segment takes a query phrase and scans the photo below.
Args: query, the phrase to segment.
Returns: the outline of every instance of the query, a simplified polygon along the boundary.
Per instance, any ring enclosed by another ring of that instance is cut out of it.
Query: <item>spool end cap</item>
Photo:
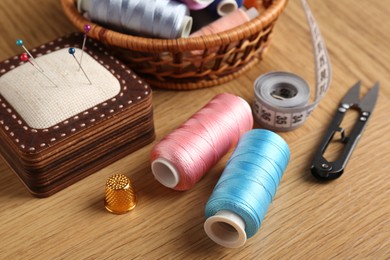
[[[227,210],[218,211],[214,216],[207,218],[204,224],[204,229],[206,233],[212,240],[218,244],[228,248],[237,248],[243,246],[247,240],[247,236],[245,230],[245,223],[241,217],[235,213]]]
[[[190,16],[185,15],[183,19],[181,28],[179,32],[179,37],[187,38],[190,35],[192,27],[193,22],[193,18]]]
[[[151,165],[152,172],[157,181],[158,181],[163,185],[169,188],[173,188],[177,186],[179,184],[180,180],[180,175],[175,165],[173,164],[169,161],[163,158],[158,158],[152,162]]]
[[[225,16],[235,11],[238,7],[237,2],[234,0],[222,0],[217,6],[217,11],[218,15],[223,16]]]

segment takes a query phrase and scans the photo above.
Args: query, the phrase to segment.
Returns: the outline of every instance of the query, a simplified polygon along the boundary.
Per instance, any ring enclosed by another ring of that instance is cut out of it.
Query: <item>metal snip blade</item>
[[[363,99],[359,104],[359,108],[360,107],[362,111],[372,112],[377,100],[379,91],[379,82],[376,82],[376,83],[368,92]]]
[[[343,104],[347,104],[350,106],[355,105],[353,104],[358,104],[360,99],[359,96],[360,91],[361,81],[358,81],[354,86],[350,88],[350,89],[346,94],[342,100],[341,103]]]

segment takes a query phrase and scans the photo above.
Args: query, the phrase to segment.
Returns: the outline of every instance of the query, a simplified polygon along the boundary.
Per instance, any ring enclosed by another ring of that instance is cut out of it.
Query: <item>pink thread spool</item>
[[[230,149],[236,145],[241,135],[253,128],[253,119],[251,109],[248,103],[241,98],[234,95],[225,93],[217,95],[208,103],[191,117],[177,129],[162,139],[159,143],[155,145],[151,153],[151,165],[152,171],[156,179],[165,186],[177,190],[187,190],[193,187],[211,167],[215,165]]]
[[[198,10],[203,9],[210,5],[214,0],[178,0],[186,4],[189,9],[192,10]]]
[[[225,16],[224,16],[208,25],[195,32],[190,35],[190,37],[194,37],[204,35],[209,35],[214,34],[228,30],[238,26],[245,23],[258,16],[259,15],[258,11],[254,8],[251,8],[246,11],[242,10],[244,9],[238,8],[240,9],[237,9],[233,12]]]

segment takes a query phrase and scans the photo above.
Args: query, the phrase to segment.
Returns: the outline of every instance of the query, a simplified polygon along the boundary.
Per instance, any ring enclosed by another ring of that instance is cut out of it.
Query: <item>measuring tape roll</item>
[[[310,29],[315,59],[316,75],[315,101],[309,105],[310,93],[309,86],[305,80],[294,74],[286,72],[272,72],[262,75],[255,81],[254,86],[255,95],[253,111],[255,120],[265,128],[275,131],[288,131],[293,130],[302,125],[321,100],[326,93],[330,86],[332,70],[329,57],[324,40],[320,32],[319,28],[309,7],[306,0],[301,0],[302,5],[305,12]]]
[[[310,97],[310,91],[309,86],[305,80],[294,74],[286,72],[271,72],[258,77],[254,85],[255,90],[254,111],[256,121],[262,125],[266,125],[268,129],[276,131],[289,131],[294,129],[303,124],[308,115],[306,109],[306,105],[308,104]]]

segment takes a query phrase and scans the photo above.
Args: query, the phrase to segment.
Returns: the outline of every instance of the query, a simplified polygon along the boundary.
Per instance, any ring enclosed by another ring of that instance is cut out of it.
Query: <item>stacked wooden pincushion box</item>
[[[45,111],[46,107],[40,106],[39,98],[53,99],[59,97],[49,96],[60,88],[67,88],[69,92],[74,88],[81,88],[82,83],[69,86],[52,86],[39,72],[34,70],[28,85],[22,89],[22,94],[17,88],[13,89],[13,81],[18,81],[18,69],[28,66],[34,69],[30,64],[21,62],[18,55],[0,63],[1,81],[0,91],[0,151],[5,160],[33,195],[40,197],[46,197],[66,187],[154,140],[154,131],[152,107],[152,95],[150,87],[130,69],[107,52],[101,44],[89,39],[85,55],[89,55],[95,59],[98,67],[106,71],[114,76],[119,86],[119,90],[116,94],[101,102],[50,126],[44,128],[31,126],[14,106],[26,101],[27,97],[34,89],[34,83],[45,85],[44,91],[33,95],[40,95],[32,109],[37,109],[32,114],[37,118],[54,111]],[[82,34],[73,34],[35,48],[30,52],[37,57],[37,62],[45,55],[73,46],[78,46],[82,41]],[[53,82],[58,82],[59,78],[64,77],[65,73],[59,68],[56,72],[44,71],[50,76],[54,74]],[[3,93],[13,93],[22,97],[16,102],[10,103]],[[71,101],[68,108],[64,107],[58,108],[64,110],[79,105]],[[35,77],[39,79],[39,83],[34,82]],[[74,73],[81,73],[75,69]],[[85,88],[92,87],[86,84]]]

